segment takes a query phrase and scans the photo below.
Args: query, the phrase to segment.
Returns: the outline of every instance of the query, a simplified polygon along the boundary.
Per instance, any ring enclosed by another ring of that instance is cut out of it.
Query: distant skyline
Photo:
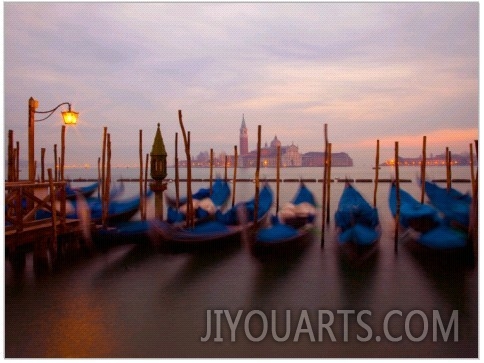
[[[14,129],[14,141],[20,141],[20,159],[27,159],[27,103],[30,96],[38,100],[40,111],[48,110],[63,102],[69,102],[80,115],[78,126],[66,128],[66,164],[96,164],[101,152],[103,126],[111,133],[113,165],[138,164],[138,130],[143,129],[143,154],[150,153],[158,122],[168,154],[168,164],[173,164],[175,131],[179,133],[179,158],[185,158],[177,111],[182,110],[185,129],[191,132],[191,156],[213,148],[215,153],[232,153],[234,144],[239,146],[239,131],[243,113],[248,130],[250,151],[257,146],[257,125],[262,125],[262,146],[277,136],[284,145],[294,143],[302,152],[323,150],[324,124],[328,123],[329,139],[335,152],[347,152],[356,166],[374,164],[376,140],[380,139],[381,161],[393,157],[394,141],[399,141],[400,156],[413,157],[421,154],[423,136],[427,135],[427,153],[442,154],[447,146],[456,154],[466,152],[478,135],[479,99],[479,2],[375,3],[33,3],[12,2],[4,4],[4,156],[7,130]],[[60,144],[61,118],[59,110],[50,119],[36,124],[35,147],[36,159],[40,162],[40,147],[46,147],[46,159],[53,158],[53,144]]]

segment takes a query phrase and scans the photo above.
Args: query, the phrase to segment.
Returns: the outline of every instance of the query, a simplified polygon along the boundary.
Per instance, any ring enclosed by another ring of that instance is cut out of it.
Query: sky
[[[215,153],[233,153],[234,144],[239,146],[239,129],[244,115],[249,135],[249,149],[256,149],[258,124],[262,126],[262,145],[277,136],[283,145],[296,144],[301,153],[324,150],[324,124],[328,124],[328,136],[334,152],[347,152],[357,165],[374,163],[377,138],[380,142],[382,160],[394,156],[394,143],[399,141],[400,156],[417,157],[422,154],[422,137],[427,135],[427,155],[444,153],[447,146],[454,153],[468,152],[470,143],[478,138],[479,72],[479,2],[399,3],[126,3],[48,3],[4,2],[4,132],[14,130],[14,140],[20,142],[20,159],[27,159],[27,122],[28,98],[33,97],[39,101],[39,111],[48,110],[63,102],[69,102],[80,114],[77,126],[66,128],[66,164],[90,164],[95,167],[102,151],[103,126],[111,135],[113,165],[139,164],[139,129],[143,130],[143,154],[150,153],[158,122],[161,129],[170,165],[174,159],[175,132],[179,133],[178,155],[184,160],[178,113],[181,109],[185,129],[191,132],[191,156],[213,148]],[[47,160],[53,157],[53,144],[60,146],[62,120],[59,111],[47,120],[36,124],[35,143],[36,160],[40,160],[40,148],[45,146]]]

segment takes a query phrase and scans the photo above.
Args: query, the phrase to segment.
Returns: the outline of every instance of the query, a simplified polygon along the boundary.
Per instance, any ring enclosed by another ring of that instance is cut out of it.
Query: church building
[[[298,146],[293,144],[286,146],[282,146],[280,141],[276,135],[268,146],[266,141],[265,147],[261,147],[261,153],[260,166],[265,167],[277,167],[277,146],[280,146],[281,154],[281,160],[280,165],[283,167],[293,167],[302,166],[302,156],[299,152]],[[242,167],[255,167],[257,162],[257,150],[248,151],[248,132],[245,121],[244,114],[243,116],[240,131],[240,163]]]
[[[240,155],[244,155],[248,154],[248,131],[245,122],[244,114],[243,113],[242,119],[242,123],[240,129]]]

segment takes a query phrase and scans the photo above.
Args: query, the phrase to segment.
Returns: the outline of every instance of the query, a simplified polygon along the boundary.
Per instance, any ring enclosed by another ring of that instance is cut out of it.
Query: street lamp
[[[68,111],[62,111],[63,122],[67,125],[73,125],[77,123],[78,115],[79,113],[71,110],[71,104],[67,102],[61,103],[51,110],[47,111],[35,111],[38,106],[38,101],[31,97],[29,100],[28,108],[29,112],[28,123],[28,154],[29,176],[29,181],[34,183],[35,177],[35,160],[34,133],[34,126],[35,122],[43,121],[50,117],[58,108],[64,105],[68,105]],[[36,113],[41,114],[47,114],[47,116],[41,119],[37,120],[34,119]]]
[[[153,145],[151,153],[151,164],[150,173],[152,177],[156,181],[161,181],[166,178],[167,174],[167,155],[165,147],[160,129],[160,123],[158,123]]]

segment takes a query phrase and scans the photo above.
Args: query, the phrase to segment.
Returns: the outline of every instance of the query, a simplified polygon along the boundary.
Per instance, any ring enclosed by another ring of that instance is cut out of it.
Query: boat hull
[[[353,263],[357,264],[363,262],[375,254],[378,248],[379,241],[381,236],[381,227],[379,221],[378,212],[376,208],[371,206],[355,188],[349,183],[347,183],[339,201],[338,208],[335,214],[335,223],[337,227],[338,247],[340,254]]]
[[[379,248],[379,239],[373,243],[369,245],[363,245],[352,242],[348,242],[343,244],[338,244],[338,250],[341,258],[353,265],[359,265],[363,264],[377,256]]]
[[[414,258],[424,265],[436,269],[444,269],[447,271],[458,268],[467,267],[465,266],[473,267],[475,263],[475,259],[474,252],[471,245],[466,245],[465,247],[461,247],[442,249],[433,248],[423,245],[413,238],[408,238],[404,244],[405,246]]]
[[[306,226],[298,229],[297,234],[291,237],[279,239],[275,241],[268,242],[255,240],[251,247],[252,254],[261,257],[276,256],[280,257],[286,255],[305,249],[311,242],[313,234],[313,226]]]
[[[92,196],[97,189],[99,185],[97,182],[93,184],[88,186],[77,188],[70,189],[66,190],[66,199],[71,200],[71,201],[76,200],[77,196],[76,191],[80,193],[85,197],[83,198],[88,198]]]
[[[246,229],[251,227],[239,225],[233,226],[227,226],[224,231],[209,233],[194,233],[184,228],[174,226],[164,221],[157,220],[152,222],[151,227],[151,232],[156,240],[162,247],[171,251],[187,251],[202,250],[216,248],[220,248],[228,246],[241,245],[242,236]]]
[[[93,234],[93,240],[97,245],[105,247],[126,244],[149,244],[151,241],[150,225],[148,221],[134,220],[136,221],[130,221],[118,224],[116,226],[104,228],[98,227]]]
[[[122,212],[120,213],[113,214],[109,214],[107,218],[107,225],[110,226],[114,226],[120,223],[128,222],[138,211],[140,209],[137,207]],[[93,219],[94,223],[97,224],[101,224],[102,222],[102,218],[95,218],[97,219]]]

